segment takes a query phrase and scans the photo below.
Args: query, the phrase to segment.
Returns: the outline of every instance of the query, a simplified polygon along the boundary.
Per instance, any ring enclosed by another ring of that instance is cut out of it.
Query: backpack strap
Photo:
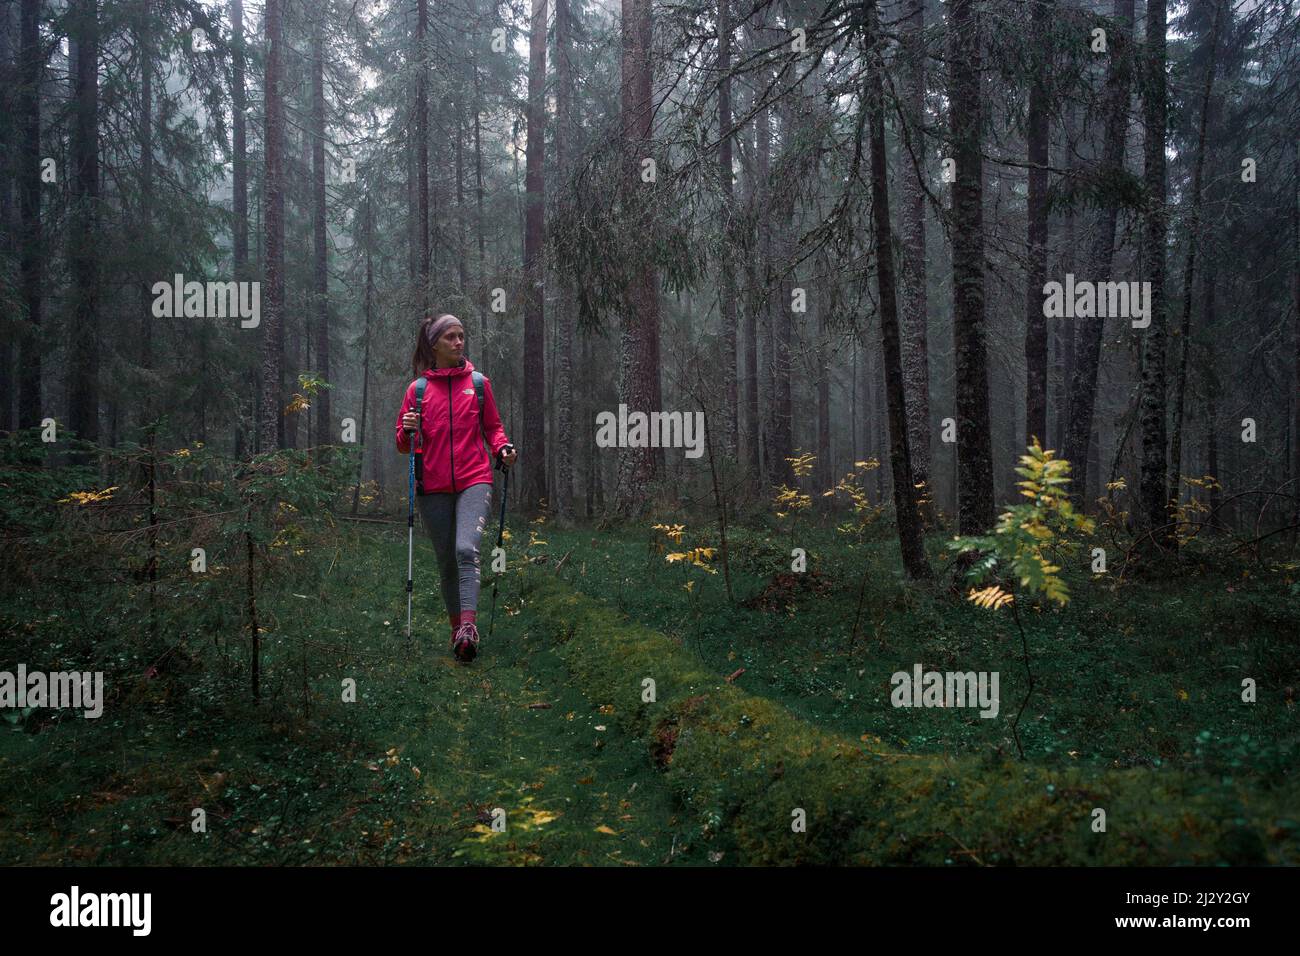
[[[475,371],[472,374],[473,383],[479,407],[479,414],[480,434],[486,443],[486,436],[483,430],[483,412],[485,400],[484,389],[484,377],[482,373]],[[491,458],[491,448],[488,444],[489,458]]]
[[[413,439],[416,443],[415,461],[416,469],[416,483],[417,495],[423,495],[422,432],[422,413],[423,399],[428,380],[424,375],[415,381],[415,401],[414,410],[417,415],[417,427]]]
[[[474,371],[472,374],[473,385],[476,395],[478,403],[480,416],[480,425],[482,416],[485,399],[484,394],[484,376],[479,371]]]
[[[482,421],[483,417],[483,411],[485,399],[484,394],[484,376],[479,371],[473,371],[472,376],[473,386],[475,391],[478,404],[479,414],[480,436],[484,438]]]

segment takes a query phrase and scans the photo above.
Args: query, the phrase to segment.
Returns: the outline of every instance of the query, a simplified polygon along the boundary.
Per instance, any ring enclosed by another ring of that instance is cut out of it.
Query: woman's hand
[[[406,413],[403,417],[403,429],[409,433],[413,433],[418,426],[418,415],[413,411]]]
[[[501,461],[505,467],[509,467],[513,465],[518,456],[518,453],[514,446],[508,444],[502,448],[500,455]]]

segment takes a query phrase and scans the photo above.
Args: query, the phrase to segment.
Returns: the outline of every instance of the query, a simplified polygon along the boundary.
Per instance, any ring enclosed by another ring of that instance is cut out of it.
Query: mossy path
[[[437,862],[546,863],[654,864],[681,859],[671,795],[648,763],[644,747],[618,733],[609,717],[611,704],[585,698],[555,655],[525,629],[513,626],[517,617],[498,630],[473,666],[459,665],[446,654],[423,655],[416,665],[394,658],[392,679],[383,685],[404,684],[403,703],[393,705],[405,718],[394,736],[393,754],[378,761],[383,773],[422,806],[406,819],[405,843],[439,846]],[[504,810],[506,833],[494,832],[492,816]]]
[[[498,611],[494,634],[472,666],[457,664],[447,648],[445,618],[433,625],[432,597],[417,602],[417,637],[404,637],[405,596],[391,579],[405,560],[405,542],[359,532],[319,580],[286,582],[263,599],[263,703],[251,706],[243,671],[222,675],[222,654],[235,661],[247,649],[238,632],[190,640],[157,677],[146,679],[133,659],[107,677],[105,716],[91,721],[65,711],[36,711],[20,724],[0,726],[0,864],[443,864],[638,865],[703,862],[704,851],[691,847],[673,795],[646,757],[645,747],[616,732],[608,701],[586,698],[560,660],[521,616]],[[34,602],[19,659],[55,666],[68,635]],[[356,702],[343,701],[343,680],[356,680]],[[207,832],[194,832],[194,809],[204,809]],[[433,553],[417,552],[417,568],[433,568]]]

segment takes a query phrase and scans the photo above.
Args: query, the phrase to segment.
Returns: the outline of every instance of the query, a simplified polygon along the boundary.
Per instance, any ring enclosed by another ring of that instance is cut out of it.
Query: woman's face
[[[439,364],[444,367],[457,366],[463,356],[465,337],[464,329],[460,326],[453,326],[442,334],[435,344],[435,354]]]

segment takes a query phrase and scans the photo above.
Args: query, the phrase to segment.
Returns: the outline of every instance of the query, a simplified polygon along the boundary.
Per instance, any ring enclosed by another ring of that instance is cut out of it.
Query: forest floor
[[[68,711],[10,712],[0,728],[0,864],[735,864],[736,852],[719,853],[640,741],[618,731],[609,700],[587,696],[518,597],[517,577],[503,575],[494,634],[471,667],[452,661],[439,600],[428,590],[435,561],[426,541],[417,546],[416,638],[405,638],[405,529],[346,525],[295,572],[268,579],[261,597],[263,701],[249,700],[247,627],[238,612],[214,626],[210,609],[176,607],[199,622],[161,662],[141,654],[140,604],[59,591],[10,594],[0,608],[6,650],[0,668],[88,669],[91,658],[106,672],[106,711],[96,720]],[[798,535],[740,528],[730,531],[734,603],[728,600],[722,574],[666,559],[665,553],[718,543],[689,529],[678,544],[653,531],[616,533],[534,526],[527,552],[537,566],[680,644],[706,670],[788,710],[795,720],[904,753],[1016,756],[1009,726],[1026,688],[1020,638],[1010,614],[977,609],[945,581],[922,589],[903,583],[895,543],[886,535],[850,543],[831,528],[806,527]],[[1294,688],[1300,680],[1300,587],[1292,564],[1198,565],[1190,562],[1181,573],[1125,582],[1068,575],[1074,598],[1064,609],[1023,607],[1036,687],[1019,725],[1027,762],[1044,767],[1169,767],[1267,790],[1287,782],[1300,733]],[[889,676],[919,663],[927,670],[1000,671],[1002,712],[990,721],[971,709],[891,707]],[[796,544],[808,553],[808,574],[780,574]],[[1241,702],[1242,677],[1257,681],[1258,701]],[[928,542],[936,568],[944,562],[939,536]],[[492,829],[493,809],[506,811],[505,833]],[[491,602],[489,585],[480,604],[484,634]],[[342,700],[347,679],[356,680],[356,702]],[[206,812],[205,833],[192,827],[196,807]]]
[[[296,597],[299,582],[283,581],[261,601],[262,620],[282,622],[263,636],[263,703],[251,706],[246,678],[218,674],[225,649],[209,638],[151,679],[140,677],[148,661],[133,661],[105,680],[131,688],[108,700],[102,718],[42,709],[17,726],[0,725],[0,864],[418,864],[475,863],[656,864],[700,861],[678,839],[672,796],[632,741],[605,733],[599,702],[584,699],[552,652],[529,634],[520,617],[498,612],[494,635],[475,664],[463,666],[451,659],[445,615],[432,615],[435,600],[416,600],[414,640],[405,638],[405,535],[358,532],[317,594]],[[30,612],[27,661],[47,659],[50,667],[80,619],[75,600],[62,612],[32,596],[6,608],[7,630],[15,613]],[[417,552],[418,574],[435,566],[427,543]],[[492,810],[506,809],[506,833],[493,832]],[[193,832],[193,808],[206,811],[206,833]],[[343,703],[343,680],[356,680],[356,702]],[[248,641],[225,635],[243,655]]]
[[[808,528],[795,534],[731,529],[733,601],[728,601],[723,577],[680,562],[668,563],[649,547],[650,534],[637,538],[551,530],[546,541],[554,554],[573,553],[560,572],[568,583],[693,650],[701,662],[724,676],[745,668],[737,683],[750,692],[772,698],[803,719],[853,737],[869,732],[899,749],[932,753],[1015,752],[1009,723],[1028,690],[1021,640],[1010,610],[987,611],[964,599],[969,586],[954,582],[940,534],[926,540],[936,582],[923,588],[904,582],[896,540],[887,533],[850,544],[833,529]],[[1018,731],[1028,761],[1047,766],[1162,767],[1278,779],[1290,767],[1300,735],[1300,562],[1200,561],[1188,553],[1185,561],[1127,580],[1066,570],[1071,599],[1065,607],[1026,599],[1021,611],[1035,684]],[[926,671],[1000,671],[1001,710],[997,719],[983,719],[975,709],[891,707],[891,675],[920,663]],[[789,564],[794,545],[807,551],[807,574],[771,573],[767,569]],[[1255,704],[1242,703],[1242,679],[1250,677],[1258,687]],[[689,530],[671,552],[698,546]]]

